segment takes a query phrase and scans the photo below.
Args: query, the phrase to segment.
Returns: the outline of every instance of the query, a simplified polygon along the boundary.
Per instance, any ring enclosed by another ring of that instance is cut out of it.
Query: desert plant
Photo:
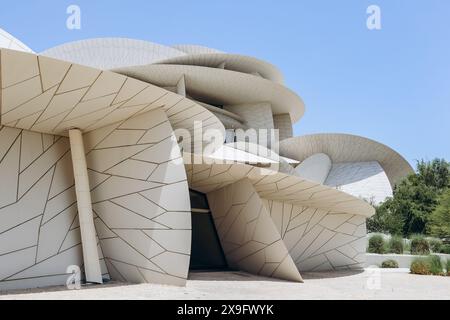
[[[432,255],[425,258],[419,258],[414,260],[411,265],[410,268],[411,273],[415,274],[426,275],[445,275],[443,268],[441,260],[439,256],[435,255]],[[447,269],[448,267],[448,260],[447,262]]]
[[[427,275],[431,274],[430,269],[429,261],[426,260],[428,259],[422,258],[418,258],[420,259],[416,259],[411,263],[410,270],[411,274]]]
[[[430,273],[434,275],[443,275],[444,273],[444,272],[441,260],[439,256],[435,255],[430,255],[432,256],[427,257],[430,267]]]
[[[450,244],[445,244],[441,245],[439,253],[448,254],[450,254]]]
[[[399,266],[397,261],[390,259],[391,260],[386,260],[382,262],[381,268],[398,268]]]
[[[383,254],[385,250],[384,249],[385,243],[383,237],[380,235],[374,235],[369,238],[368,251],[370,253],[372,253]]]
[[[433,253],[437,253],[441,252],[441,248],[443,244],[441,240],[439,239],[433,238],[432,238],[428,239],[428,240],[430,248]]]
[[[403,244],[403,240],[401,237],[397,236],[392,236],[388,243],[388,252],[391,253],[399,254],[403,254],[404,249]]]
[[[412,237],[411,244],[411,254],[416,255],[428,255],[430,252],[430,247],[428,241],[421,235],[416,235]]]

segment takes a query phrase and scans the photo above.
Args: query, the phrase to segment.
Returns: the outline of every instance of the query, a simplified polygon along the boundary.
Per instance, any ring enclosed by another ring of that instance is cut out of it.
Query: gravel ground
[[[124,283],[109,283],[105,285],[84,287],[80,290],[67,290],[63,287],[15,291],[1,294],[0,300],[5,299],[213,299],[263,299],[398,299],[450,299],[450,277],[412,275],[408,273],[409,269],[397,269],[393,270],[379,269],[367,269],[362,272],[346,271],[335,272],[303,273],[304,283],[294,283],[254,276],[241,272],[191,273],[186,287],[178,287],[149,284],[132,285]]]

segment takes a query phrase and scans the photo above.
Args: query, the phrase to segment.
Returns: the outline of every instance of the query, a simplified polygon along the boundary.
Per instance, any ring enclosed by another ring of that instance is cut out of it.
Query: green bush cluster
[[[401,236],[392,236],[389,241],[385,241],[382,235],[378,234],[370,236],[367,252],[371,253],[382,254],[388,253],[397,254],[402,254],[407,251],[414,255],[428,255],[431,253],[437,253],[450,254],[450,244],[444,244],[441,239],[434,238],[428,239],[420,234],[413,235],[411,241],[405,243]]]
[[[402,238],[398,236],[392,236],[387,245],[387,252],[397,254],[403,254],[404,248],[403,242],[403,238]]]
[[[436,255],[431,255],[425,258],[419,258],[414,260],[411,265],[410,268],[411,273],[415,274],[426,275],[446,275],[444,274],[450,275],[449,270],[450,260],[447,260],[446,265],[446,273],[445,273],[440,257]]]
[[[430,269],[430,273],[434,275],[444,275],[444,272],[441,260],[439,256],[435,255],[430,255],[432,256],[426,257],[429,259]]]
[[[380,235],[374,235],[369,238],[368,251],[370,253],[383,254],[385,251],[385,243],[384,238]]]
[[[427,255],[431,253],[439,253],[450,254],[450,244],[444,244],[442,240],[435,238],[426,239],[423,235],[417,234],[419,235],[413,235],[410,246],[410,250],[412,254],[421,255]]]
[[[403,239],[399,236],[392,236],[389,241],[385,241],[382,235],[376,234],[369,238],[368,252],[370,253],[385,254],[383,253],[403,254],[404,250],[404,244]]]
[[[442,240],[434,238],[430,238],[432,239],[428,239],[429,245],[430,248],[433,253],[440,253],[442,249],[443,244]]]
[[[430,254],[430,246],[428,240],[426,239],[421,235],[415,235],[412,237],[411,244],[411,254],[416,255],[426,255]]]
[[[388,260],[386,260],[382,262],[381,268],[398,268],[399,266],[397,261],[390,259]]]
[[[430,273],[429,268],[430,270],[429,265],[426,259],[420,258],[422,259],[417,259],[412,262],[410,268],[410,272],[413,274],[425,275],[429,275]]]
[[[450,254],[450,244],[443,244],[440,249],[439,253]]]

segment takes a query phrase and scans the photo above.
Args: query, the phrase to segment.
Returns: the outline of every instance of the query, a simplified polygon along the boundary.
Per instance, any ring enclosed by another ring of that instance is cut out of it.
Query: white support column
[[[80,227],[84,265],[86,277],[86,282],[97,283],[102,283],[102,278],[97,247],[96,235],[94,223],[90,190],[85,153],[82,132],[78,129],[69,130],[69,135],[75,183],[79,221]]]

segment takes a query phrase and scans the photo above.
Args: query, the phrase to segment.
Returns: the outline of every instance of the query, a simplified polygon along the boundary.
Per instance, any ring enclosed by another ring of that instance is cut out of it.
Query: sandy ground
[[[80,290],[68,290],[64,287],[57,287],[9,292],[1,292],[0,300],[5,299],[210,299],[214,300],[219,299],[316,299],[450,299],[450,277],[428,276],[422,276],[409,274],[407,269],[388,270],[376,269],[367,269],[363,272],[345,271],[337,272],[303,273],[304,283],[294,283],[254,276],[241,272],[191,273],[186,287],[178,287],[149,284],[132,285],[123,283],[111,283],[101,286],[92,286],[84,287]]]

